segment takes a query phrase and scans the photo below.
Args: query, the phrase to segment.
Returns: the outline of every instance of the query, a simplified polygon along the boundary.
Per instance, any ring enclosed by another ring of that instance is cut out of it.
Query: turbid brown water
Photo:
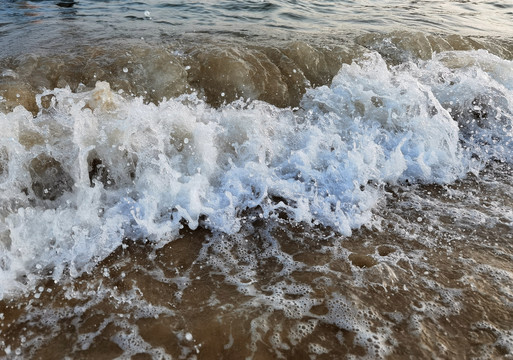
[[[293,225],[284,220],[263,222],[256,213],[248,215],[243,231],[232,237],[202,230],[184,231],[179,238],[157,250],[142,242],[128,242],[96,265],[92,272],[62,283],[44,282],[35,291],[20,298],[2,301],[2,333],[12,352],[23,349],[22,355],[34,358],[111,358],[120,357],[147,358],[168,355],[174,358],[309,358],[378,357],[401,358],[504,358],[510,352],[512,247],[508,222],[473,224],[454,218],[473,211],[487,212],[489,205],[510,207],[497,193],[499,189],[493,181],[479,191],[488,198],[488,204],[469,206],[467,198],[475,189],[475,183],[470,180],[449,187],[436,186],[389,189],[380,229],[363,228],[347,239],[327,229]],[[444,208],[432,209],[434,199],[446,204]],[[436,213],[436,219],[423,219],[426,214]]]

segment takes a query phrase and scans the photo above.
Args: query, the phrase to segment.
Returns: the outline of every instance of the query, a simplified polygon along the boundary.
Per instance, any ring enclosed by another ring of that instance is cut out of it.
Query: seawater
[[[513,356],[513,233],[513,82],[512,5],[495,2],[255,1],[243,2],[8,1],[0,8],[0,355],[6,358],[168,358],[189,359],[492,358]]]

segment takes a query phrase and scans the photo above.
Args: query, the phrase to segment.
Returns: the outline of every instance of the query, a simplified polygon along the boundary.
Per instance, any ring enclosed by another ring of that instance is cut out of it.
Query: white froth
[[[291,220],[328,226],[345,235],[371,220],[372,212],[382,195],[382,184],[404,182],[447,183],[480,169],[489,158],[512,161],[513,75],[511,63],[482,51],[439,54],[427,62],[411,63],[389,68],[378,54],[372,53],[360,61],[343,67],[330,85],[308,90],[300,110],[280,109],[265,103],[240,101],[214,109],[193,95],[146,105],[141,98],[124,98],[110,90],[109,84],[100,81],[92,91],[73,93],[68,89],[45,91],[42,96],[52,96],[50,108],[41,111],[35,118],[21,106],[0,117],[3,134],[0,140],[0,188],[3,193],[0,212],[0,298],[19,289],[30,289],[41,277],[50,275],[58,281],[64,272],[74,276],[89,269],[119,246],[124,238],[148,239],[160,245],[173,239],[185,224],[193,230],[200,225],[229,234],[239,232],[245,210],[258,208],[263,219],[286,213]],[[251,292],[251,282],[233,279],[244,286]],[[218,251],[232,257],[220,243]]]
[[[298,322],[294,327],[290,329],[289,335],[289,339],[290,343],[294,346],[298,344],[302,340],[309,335],[314,331],[316,326],[317,326],[318,320],[310,320],[306,322]]]
[[[134,327],[127,323],[126,326],[126,330],[117,333],[110,339],[115,343],[123,350],[123,357],[130,357],[137,354],[141,353],[145,353],[150,354],[152,358],[171,360],[172,358],[163,348],[159,347],[155,347],[150,344],[143,339],[138,332],[137,328]],[[117,324],[121,324],[124,322],[120,322]]]

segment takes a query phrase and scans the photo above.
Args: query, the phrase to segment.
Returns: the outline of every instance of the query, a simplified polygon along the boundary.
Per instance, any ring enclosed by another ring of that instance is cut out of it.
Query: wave
[[[233,49],[187,55],[141,50],[136,64],[129,52],[123,60],[102,57],[107,65],[98,66],[102,54],[61,67],[55,58],[25,57],[2,73],[10,87],[4,95],[0,119],[3,135],[0,140],[0,187],[2,191],[0,214],[0,297],[5,297],[32,286],[43,277],[57,280],[89,270],[128,239],[150,241],[156,248],[176,238],[183,227],[206,229],[234,234],[247,219],[248,211],[262,219],[277,218],[330,227],[344,235],[350,235],[352,230],[373,221],[373,211],[384,196],[384,187],[391,184],[449,183],[473,173],[477,175],[489,161],[512,162],[513,72],[512,62],[483,50],[434,52],[429,59],[405,60],[398,64],[387,63],[387,55],[375,51],[343,57],[344,52],[323,52],[309,45],[296,43],[285,51],[273,49],[238,51]],[[16,104],[27,98],[43,85],[54,90],[43,90],[23,107]],[[181,61],[192,58],[197,62],[187,65]],[[53,70],[41,72],[42,66],[48,66]],[[306,59],[298,54],[312,53]]]
[[[277,41],[256,47],[251,41],[230,38],[228,42],[219,38],[197,34],[194,39],[185,38],[166,45],[152,45],[128,41],[121,45],[100,42],[95,45],[71,44],[65,49],[24,53],[0,59],[1,78],[0,85],[0,111],[7,112],[20,104],[35,115],[40,111],[34,97],[45,89],[64,88],[68,86],[74,93],[93,89],[97,81],[107,81],[114,91],[142,98],[146,101],[155,103],[187,93],[197,93],[198,97],[215,107],[232,102],[240,98],[258,100],[280,107],[298,107],[307,88],[329,85],[343,64],[350,64],[369,51],[377,51],[391,67],[406,62],[431,59],[434,54],[450,51],[485,50],[505,60],[513,60],[513,47],[510,42],[491,38],[478,38],[455,35],[439,36],[401,31],[388,33],[368,33],[360,36],[310,42],[298,41],[284,43]]]

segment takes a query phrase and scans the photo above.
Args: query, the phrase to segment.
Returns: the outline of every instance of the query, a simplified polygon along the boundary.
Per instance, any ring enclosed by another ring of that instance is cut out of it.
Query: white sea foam
[[[144,103],[141,98],[125,98],[111,91],[108,83],[98,82],[93,90],[77,93],[64,88],[47,91],[40,96],[53,96],[50,107],[41,111],[35,118],[21,106],[0,117],[3,133],[0,139],[0,187],[2,194],[0,213],[0,297],[31,286],[41,277],[49,274],[58,281],[66,271],[72,276],[88,270],[122,243],[124,238],[149,239],[159,246],[175,238],[185,222],[192,230],[201,225],[233,235],[240,229],[243,211],[258,208],[264,219],[286,213],[291,220],[328,226],[345,235],[371,219],[373,210],[381,197],[383,184],[408,182],[447,183],[479,170],[489,158],[512,161],[513,64],[482,51],[435,54],[432,60],[389,68],[378,54],[372,52],[356,63],[343,66],[331,85],[308,90],[298,110],[280,109],[263,102],[238,101],[215,110],[192,94],[164,101],[157,105]]]

